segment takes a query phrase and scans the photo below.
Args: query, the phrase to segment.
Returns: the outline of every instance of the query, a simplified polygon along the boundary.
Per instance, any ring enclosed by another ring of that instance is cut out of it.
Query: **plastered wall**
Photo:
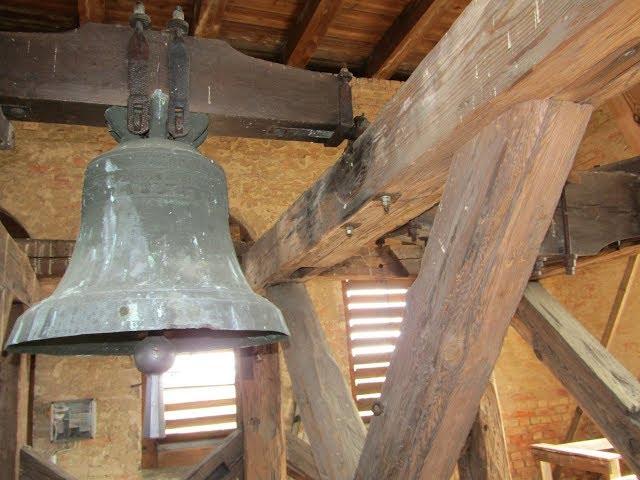
[[[141,417],[139,375],[128,358],[58,358],[41,356],[37,358],[34,412],[34,443],[37,449],[56,456],[58,463],[80,479],[134,479],[139,477]],[[17,123],[17,148],[13,151],[0,153],[0,207],[16,217],[34,238],[75,239],[79,224],[82,175],[89,160],[116,145],[103,128]],[[303,143],[226,138],[211,138],[202,146],[201,152],[219,161],[228,176],[231,213],[256,237],[263,233],[278,217],[338,156],[341,150]],[[539,441],[556,442],[562,437],[573,405],[568,395],[539,362],[515,332],[509,332],[496,372],[505,418],[514,479],[535,479],[535,468],[527,450],[530,443]],[[602,267],[580,270],[575,278],[559,277],[545,281],[545,286],[595,333],[601,330],[624,266],[621,260]],[[76,398],[96,398],[99,407],[96,439],[61,445],[49,443],[48,410],[50,402]],[[315,279],[306,284],[337,360],[348,380],[348,353],[340,282],[324,279]],[[629,150],[605,107],[595,112],[576,160],[576,168],[587,168],[629,157],[635,153]],[[396,81],[354,80],[354,113],[366,113],[370,120],[400,85]],[[637,359],[640,345],[632,320],[640,310],[640,300],[633,299],[612,347],[617,357],[635,373],[640,369]]]

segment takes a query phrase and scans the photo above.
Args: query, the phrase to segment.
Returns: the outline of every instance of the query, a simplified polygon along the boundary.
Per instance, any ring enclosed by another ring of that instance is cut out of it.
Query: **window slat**
[[[189,418],[185,419],[167,420],[166,423],[166,430],[183,427],[198,426],[211,425],[236,422],[236,414],[226,414],[228,415],[223,415]]]
[[[401,317],[403,316],[405,308],[401,307],[402,308],[366,309],[349,310],[348,313],[349,319],[357,319],[378,318]]]
[[[237,403],[235,398],[223,398],[225,399],[212,400],[208,400],[189,402],[177,403],[165,404],[165,411],[175,411],[193,409],[206,408],[226,406],[233,406]]]

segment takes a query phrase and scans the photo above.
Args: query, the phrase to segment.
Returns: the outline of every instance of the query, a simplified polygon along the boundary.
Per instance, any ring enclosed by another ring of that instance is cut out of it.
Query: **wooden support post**
[[[225,475],[237,471],[239,465],[241,468],[243,464],[243,434],[241,429],[239,429],[229,435],[222,444],[196,466],[185,476],[185,480],[198,480],[223,479]]]
[[[511,480],[509,463],[500,405],[495,379],[491,377],[480,403],[479,409],[461,456],[458,461],[459,480]]]
[[[418,276],[408,293],[402,331],[387,374],[379,406],[382,414],[372,419],[356,476],[356,480],[426,479],[450,477],[474,420],[483,393],[500,351],[503,339],[531,272],[535,258],[550,221],[592,110],[592,106],[547,100],[526,102],[515,107],[484,128],[454,155],[448,180]]]
[[[240,391],[240,399],[242,412],[244,447],[244,471],[246,480],[286,480],[286,449],[280,402],[281,397],[278,343],[256,347],[239,349],[238,360]]]
[[[289,283],[267,288],[267,297],[281,309],[290,331],[289,343],[284,347],[284,354],[292,381],[294,396],[299,407],[304,427],[307,433],[321,479],[334,480],[352,480],[364,442],[366,431],[364,424],[360,418],[347,382],[333,357],[305,286],[301,284]]]
[[[532,347],[537,356],[552,372],[596,423],[636,474],[640,474],[640,423],[637,418],[640,411],[640,383],[567,311],[539,284],[531,283],[527,287],[512,324],[520,334]]]
[[[0,480],[17,480],[19,471],[20,448],[27,443],[29,420],[29,381],[30,359],[29,355],[10,355],[0,352]],[[0,223],[0,351],[1,351],[15,319],[22,311],[22,307],[19,303],[30,305],[38,300],[40,294],[38,281],[26,255],[10,236],[6,229]]]

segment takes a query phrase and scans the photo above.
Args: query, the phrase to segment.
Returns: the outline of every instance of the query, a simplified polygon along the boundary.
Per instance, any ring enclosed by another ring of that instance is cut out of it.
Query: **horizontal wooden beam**
[[[640,473],[640,428],[640,383],[559,303],[538,283],[529,283],[512,323],[518,332],[532,347],[536,355],[552,372],[575,398],[583,410],[591,417],[636,474]]]
[[[374,49],[367,62],[366,76],[389,79],[415,45],[422,39],[424,33],[439,20],[445,8],[450,4],[450,0],[414,0],[408,4],[385,33]]]
[[[304,67],[309,61],[328,29],[335,16],[338,12],[343,2],[342,0],[311,0],[304,3],[303,8],[296,20],[292,29],[284,49],[283,60],[286,65],[297,67]]]
[[[640,55],[640,2],[629,0],[531,2],[527,0],[473,1],[370,126],[329,170],[284,213],[273,227],[243,257],[247,278],[257,288],[293,277],[308,276],[335,265],[352,256],[360,248],[414,218],[439,201],[453,152],[509,107],[529,99],[555,97],[580,103],[600,101],[627,88],[637,78]],[[379,200],[384,193],[390,195],[393,200],[388,215]],[[536,4],[540,10],[536,17]]]
[[[205,113],[210,117],[209,134],[324,142],[330,138],[340,123],[340,81],[336,75],[301,70],[252,58],[242,54],[220,40],[187,37],[185,41],[190,55],[190,111]],[[126,51],[131,29],[123,26],[87,23],[77,30],[63,33],[30,33],[0,32],[0,58],[12,68],[0,69],[0,103],[9,119],[104,126],[104,110],[111,105],[126,105],[128,96]],[[167,32],[147,31],[146,36],[150,48],[149,67],[151,89],[161,88],[167,93]]]

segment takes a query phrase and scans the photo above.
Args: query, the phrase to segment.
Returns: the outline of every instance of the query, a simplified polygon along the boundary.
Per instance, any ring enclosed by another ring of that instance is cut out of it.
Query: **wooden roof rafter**
[[[313,0],[307,2],[294,23],[283,51],[283,61],[286,65],[304,68],[317,48],[319,43],[326,33],[332,21],[342,6],[342,0]]]

